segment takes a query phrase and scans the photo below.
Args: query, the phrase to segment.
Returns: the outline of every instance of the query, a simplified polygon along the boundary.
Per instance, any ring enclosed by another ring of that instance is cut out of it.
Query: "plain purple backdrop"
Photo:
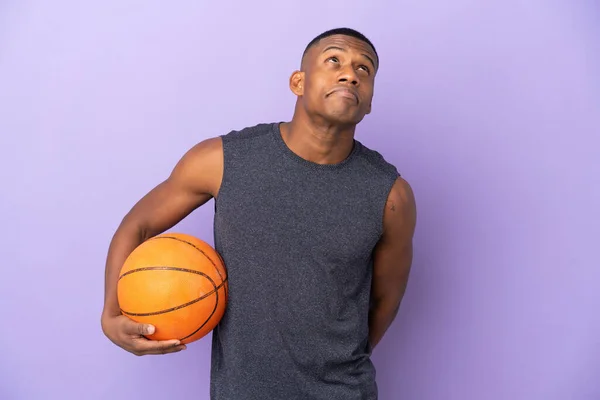
[[[121,1],[85,2],[4,1],[0,3],[0,86],[1,212],[0,341],[0,398],[4,400],[71,399],[208,399],[210,336],[176,355],[137,358],[114,346],[102,334],[99,321],[103,298],[104,260],[111,235],[132,204],[165,177],[184,152],[199,140],[258,123],[290,119],[295,98],[286,86],[307,42],[321,31],[338,26],[352,26],[373,39],[381,58],[373,111],[358,128],[357,138],[392,161],[414,188],[419,208],[413,273],[399,315],[374,355],[382,400],[592,400],[600,398],[600,275],[599,270],[600,206],[600,5],[593,1],[426,0],[418,1],[236,1],[207,2]],[[196,235],[212,243],[212,201],[172,229]]]

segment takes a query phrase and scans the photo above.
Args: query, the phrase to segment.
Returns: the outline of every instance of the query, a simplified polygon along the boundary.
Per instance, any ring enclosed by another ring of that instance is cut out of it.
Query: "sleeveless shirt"
[[[399,173],[379,153],[366,147],[356,139],[350,155],[341,163],[324,165],[311,162],[294,153],[283,140],[278,123],[265,123],[223,135],[224,172],[220,190],[215,200],[214,243],[226,266],[229,285],[227,310],[212,334],[210,397],[215,400],[376,400],[377,394],[374,366],[370,359],[368,320],[373,260],[372,252],[382,233],[383,213],[388,194]]]

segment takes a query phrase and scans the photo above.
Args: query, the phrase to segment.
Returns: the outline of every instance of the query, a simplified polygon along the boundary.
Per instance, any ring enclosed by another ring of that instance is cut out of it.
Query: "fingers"
[[[125,348],[132,353],[139,356],[151,354],[165,354],[178,352],[186,349],[186,346],[182,344],[177,339],[160,341],[147,339],[145,336],[154,334],[156,328],[150,324],[139,323],[127,318],[123,318],[124,324],[122,331],[125,335],[122,340],[127,343],[124,347]]]
[[[145,339],[135,339],[135,349],[134,354],[139,355],[153,355],[166,354],[178,352],[186,349],[185,345],[181,344],[179,340],[154,341]]]
[[[155,327],[151,325],[147,324],[143,324],[139,323],[137,326],[138,333],[142,336],[147,335],[152,335],[155,331]]]
[[[132,335],[141,335],[139,336],[152,335],[155,331],[155,327],[149,324],[145,324],[136,322],[128,318],[124,320],[126,324],[125,328],[125,332]]]

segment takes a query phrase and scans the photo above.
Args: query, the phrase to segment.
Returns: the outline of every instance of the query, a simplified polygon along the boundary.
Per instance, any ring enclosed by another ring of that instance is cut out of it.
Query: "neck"
[[[309,161],[320,164],[336,164],[345,160],[350,154],[353,148],[354,144],[355,125],[348,126],[344,126],[328,123],[317,123],[308,118],[303,118],[295,114],[291,121],[280,125],[280,129],[283,140],[290,149],[299,156]]]

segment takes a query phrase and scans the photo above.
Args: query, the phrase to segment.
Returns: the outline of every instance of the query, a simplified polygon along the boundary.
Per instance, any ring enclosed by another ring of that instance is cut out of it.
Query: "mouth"
[[[353,100],[357,103],[358,103],[358,96],[355,90],[352,89],[347,87],[337,87],[330,91],[327,95],[327,97],[332,96],[330,95],[335,95]]]

